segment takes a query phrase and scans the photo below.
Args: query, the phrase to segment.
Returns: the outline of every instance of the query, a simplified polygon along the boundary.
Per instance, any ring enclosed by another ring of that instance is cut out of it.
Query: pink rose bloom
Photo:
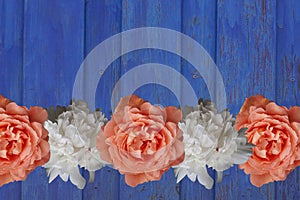
[[[285,180],[288,174],[295,168],[300,165],[300,107],[292,107],[289,109],[283,106],[279,106],[260,95],[258,95],[246,99],[246,100],[239,113],[236,118],[236,129],[238,130],[244,127],[248,127],[247,134],[248,142],[254,144],[253,154],[246,163],[239,165],[241,169],[244,169],[245,173],[250,175],[250,180],[252,184],[258,187],[270,182],[282,180]]]
[[[29,110],[25,107],[18,106],[16,103],[12,102],[0,95],[0,186],[13,181],[25,180],[28,174],[38,166],[45,164],[49,159],[50,155],[49,150],[48,137],[48,133],[42,124],[47,120],[48,115],[46,111],[40,107],[31,107]]]
[[[110,163],[123,174],[125,174],[125,180],[127,184],[133,187],[145,182],[156,180],[160,180],[162,174],[168,170],[172,165],[177,165],[183,161],[184,157],[184,147],[182,141],[182,133],[178,127],[178,123],[182,117],[181,111],[175,107],[167,107],[163,109],[158,106],[154,106],[140,98],[134,95],[121,99],[111,119],[101,130],[97,138],[97,147],[100,152],[102,159]]]

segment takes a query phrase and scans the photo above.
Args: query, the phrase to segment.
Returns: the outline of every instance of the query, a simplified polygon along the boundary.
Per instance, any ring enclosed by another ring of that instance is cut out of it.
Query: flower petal
[[[288,112],[288,114],[290,122],[296,122],[300,123],[300,107],[298,106],[294,106],[293,108],[292,106]]]
[[[127,106],[140,108],[140,107],[145,101],[137,96],[136,95],[133,95],[129,96],[121,98],[121,99],[118,105],[115,110],[115,112],[118,112],[124,110],[124,107]]]
[[[211,189],[213,185],[214,181],[209,175],[207,171],[206,167],[202,167],[201,169],[200,167],[198,172],[197,170],[197,179],[199,182],[200,183],[205,186],[206,189]]]
[[[5,109],[7,105],[11,102],[10,100],[1,95],[0,96],[0,108],[4,108]]]
[[[150,181],[146,178],[148,177],[143,173],[139,174],[133,174],[127,173],[129,174],[125,174],[125,181],[128,185],[132,187],[136,187],[137,185],[142,183]]]
[[[259,175],[251,174],[250,177],[250,182],[254,185],[258,187],[260,187],[264,184],[271,182],[273,182],[272,176],[271,176],[268,174]]]
[[[283,106],[279,106],[273,102],[270,102],[270,103],[266,105],[266,109],[265,109],[267,114],[272,115],[286,115],[288,114],[288,110],[287,108]]]
[[[31,107],[28,114],[29,114],[30,120],[32,122],[38,122],[43,124],[47,119],[48,117],[48,115],[45,109],[42,108],[37,106],[33,106],[35,107]]]
[[[166,118],[167,116],[166,121],[170,122],[174,122],[176,124],[181,121],[182,117],[182,113],[181,110],[173,106],[168,106],[170,107],[165,107],[166,116]]]
[[[69,172],[70,174],[70,181],[80,189],[83,189],[86,183],[86,181],[79,172],[78,168],[75,170],[73,170]]]
[[[6,110],[7,114],[14,115],[27,115],[28,111],[27,113],[27,108],[25,107],[18,106],[16,103],[12,102],[8,104],[7,103]]]
[[[250,107],[252,106],[256,107],[260,107],[265,108],[265,106],[271,101],[269,100],[268,99],[261,95],[257,95],[247,98],[246,99],[242,107],[241,108],[240,113],[245,111],[249,111]]]

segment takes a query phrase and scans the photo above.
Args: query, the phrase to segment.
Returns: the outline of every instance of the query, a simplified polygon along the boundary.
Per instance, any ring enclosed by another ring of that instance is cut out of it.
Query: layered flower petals
[[[47,112],[43,109],[39,107],[32,107],[29,109],[19,106],[15,103],[1,96],[0,97],[0,186],[13,181],[25,180],[28,174],[38,166],[45,164],[49,159],[50,155],[49,151],[48,134],[47,130],[43,126],[43,124],[47,118]]]
[[[300,136],[299,132],[300,124],[299,120],[300,116],[300,107],[292,107],[289,109],[283,106],[279,106],[260,95],[248,98],[247,98],[240,112],[237,116],[237,121],[236,128],[238,129],[244,127],[248,127],[247,134],[248,142],[254,144],[253,154],[246,163],[240,165],[240,168],[244,169],[245,173],[250,174],[250,180],[252,184],[258,187],[270,182],[282,180],[285,180],[287,175],[296,167],[300,164],[299,156],[300,140]],[[255,104],[251,103],[255,101]]]
[[[222,171],[226,170],[234,164],[240,164],[246,162],[251,153],[251,146],[247,144],[246,138],[237,133],[233,127],[234,119],[229,112],[225,110],[219,113],[214,103],[210,101],[200,101],[198,106],[194,108],[186,108],[190,112],[186,112],[183,123],[179,123],[179,127],[183,132],[183,140],[185,147],[185,160],[177,166],[174,167],[177,178],[177,182],[181,181],[186,175],[192,182],[197,180],[208,189],[211,189],[214,181],[209,175],[206,166],[211,167],[217,171],[220,179]]]
[[[43,166],[47,169],[49,177],[49,182],[51,182],[59,175],[65,182],[69,179],[75,185],[80,189],[83,189],[86,183],[85,179],[80,175],[79,167],[82,167],[86,169],[90,172],[90,180],[93,180],[94,172],[104,166],[105,162],[101,159],[97,149],[96,148],[96,137],[101,127],[106,121],[106,119],[102,113],[98,111],[91,114],[85,101],[74,101],[65,111],[59,114],[55,122],[46,121],[45,126],[49,133],[49,139],[51,154],[50,161]]]
[[[164,172],[168,170],[171,166],[179,163],[183,160],[184,152],[182,141],[182,133],[176,124],[181,120],[181,114],[180,110],[174,107],[169,107],[163,108],[153,105],[134,95],[126,97],[122,98],[111,119],[100,131],[97,138],[97,147],[100,153],[102,159],[110,163],[123,174],[125,174],[125,180],[127,184],[133,187],[142,183],[154,180],[159,180]]]

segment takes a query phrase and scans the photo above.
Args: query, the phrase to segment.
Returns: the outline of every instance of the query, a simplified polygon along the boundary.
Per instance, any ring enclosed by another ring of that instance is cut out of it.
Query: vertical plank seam
[[[277,61],[278,55],[278,42],[277,37],[278,29],[277,25],[278,13],[278,0],[276,0],[275,3],[276,3],[275,7],[276,11],[274,12],[276,12],[275,17],[276,18],[275,21],[275,30],[276,28],[275,34],[275,38],[276,42],[275,47],[276,48],[275,51],[276,52],[275,59],[276,59],[275,62],[275,99],[277,103],[278,99],[278,84],[276,80],[277,78],[278,71],[277,67],[278,63],[277,64],[278,59]]]
[[[119,0],[120,10],[120,17],[119,32],[122,32],[123,30],[123,0]],[[117,195],[119,200],[123,198],[120,197],[121,193],[120,191],[121,185],[120,187],[121,181],[121,176],[122,176],[119,172],[119,179],[118,177],[119,181],[119,185],[118,183],[117,188],[118,193]],[[122,69],[121,70],[122,59],[123,55],[121,55],[118,60],[119,60],[118,62],[119,64],[118,77],[120,80]],[[122,51],[122,36],[121,34],[120,49],[120,54]],[[119,92],[118,97],[120,97],[120,92],[119,90],[118,94]],[[111,112],[113,113],[114,111],[112,110]],[[122,88],[121,84],[120,87],[121,88]]]
[[[83,59],[82,63],[85,59],[86,53],[86,17],[87,19],[86,12],[87,14],[86,9],[86,2],[87,4],[86,0],[83,0],[83,29],[82,48],[83,46],[82,53]],[[84,200],[84,189],[82,189],[81,192],[81,199]],[[86,88],[85,85],[85,81],[83,81],[83,93],[85,93],[84,88]],[[81,175],[85,178],[83,169],[80,170]]]
[[[87,25],[86,27],[87,19],[87,8],[86,3],[87,5],[88,1],[84,0],[83,1],[84,6],[83,4],[84,18],[83,16],[84,23],[83,21],[84,26],[83,41],[83,62],[82,62],[83,64],[86,56],[87,51],[86,48],[86,33],[87,29],[86,31]],[[83,76],[84,82],[83,80],[82,93],[83,97],[87,98],[85,97],[87,96],[86,93],[85,89],[86,87],[86,82],[85,77],[86,79],[85,71],[86,73],[86,69],[87,68],[83,67],[84,74]]]
[[[183,25],[182,20],[183,22],[183,13],[184,15],[183,10],[184,10],[183,7],[183,0],[181,0],[180,5],[180,31],[182,35],[183,31]],[[183,184],[181,180],[179,183],[179,191],[178,196],[179,194],[179,200],[183,200],[181,198],[182,188],[182,184]],[[180,57],[180,73],[182,76],[183,72],[182,67],[183,63],[183,59],[184,58]],[[180,100],[182,103],[182,80],[180,80],[180,89],[181,87],[180,92],[181,92],[180,97],[181,99]],[[182,52],[182,48],[181,41],[182,41],[180,38],[180,46]],[[182,110],[185,108],[183,107],[179,108]],[[175,171],[172,168],[173,172]],[[176,177],[176,181],[177,183],[177,179]],[[175,176],[175,173],[174,174]]]
[[[20,95],[21,99],[20,99],[22,106],[24,103],[24,85],[25,81],[24,76],[24,62],[25,64],[24,59],[24,52],[25,46],[24,42],[25,34],[25,0],[22,1],[23,5],[23,13],[21,14],[22,18],[22,26],[23,24],[22,31],[22,48],[21,46],[22,52],[22,60],[21,77],[21,83],[22,83],[20,87]],[[22,200],[23,186],[23,182],[21,182],[20,185],[20,197],[18,197]]]
[[[278,100],[278,85],[277,81],[278,67],[277,69],[278,61],[278,37],[277,39],[278,31],[277,21],[278,17],[278,0],[276,0],[275,3],[275,13],[274,17],[275,17],[274,21],[275,25],[275,67],[275,78],[274,76],[275,82],[275,97],[276,103]],[[274,199],[277,200],[277,182],[275,182],[274,187]]]
[[[25,0],[22,1],[23,5],[23,13],[21,14],[22,16],[23,25],[22,30],[22,59],[21,57],[22,61],[22,67],[21,71],[22,77],[21,83],[22,81],[21,87],[21,92],[20,90],[21,95],[20,93],[21,99],[20,99],[22,106],[24,103],[24,96],[23,98],[24,92],[24,41],[25,35],[24,37],[25,31],[24,32],[25,26]]]
[[[214,61],[217,67],[218,70],[219,68],[217,64],[217,56],[218,34],[218,0],[215,0],[215,39],[214,43],[215,46],[214,53],[215,51],[213,61]],[[213,188],[214,192],[213,190],[213,199],[216,199],[216,184],[217,184],[215,181]],[[214,169],[213,177],[214,175],[213,179],[216,180],[216,173]],[[215,94],[214,94],[217,99],[218,99],[217,96],[216,91],[215,89]],[[216,90],[216,83],[213,84],[215,84],[214,87]],[[217,75],[218,74],[215,74],[215,79]]]

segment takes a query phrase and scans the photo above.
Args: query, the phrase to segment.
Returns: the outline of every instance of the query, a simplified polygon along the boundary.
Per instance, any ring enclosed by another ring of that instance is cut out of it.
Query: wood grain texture
[[[76,72],[83,60],[84,28],[84,1],[79,0],[70,2],[66,0],[45,1],[30,0],[25,1],[24,26],[24,97],[24,105],[37,105],[45,107],[56,105],[68,105],[72,97],[72,90]],[[74,185],[62,181],[59,177],[52,183],[48,185],[48,178],[44,168],[37,168],[22,184],[22,199],[82,199],[82,191],[77,189]]]
[[[271,99],[275,98],[276,35],[276,5],[274,1],[228,1],[218,0],[217,43],[217,64],[223,76],[227,94],[228,106],[234,114],[238,113],[239,109],[242,105],[246,97],[258,94],[262,94]],[[236,166],[224,172],[224,178],[221,184],[217,185],[216,190],[216,199],[251,199],[255,198],[262,199],[274,199],[274,183],[267,184],[260,188],[251,185],[249,181],[249,175],[245,174]]]
[[[67,105],[72,97],[73,85],[77,71],[84,58],[98,44],[113,35],[130,29],[149,26],[169,28],[183,33],[191,37],[202,45],[216,62],[224,80],[229,108],[233,115],[237,114],[246,97],[256,94],[262,94],[280,104],[288,107],[300,104],[300,4],[298,0],[284,1],[260,0],[216,0],[212,1],[206,0],[171,1],[157,0],[150,1],[138,0],[77,0],[73,1],[63,0],[44,1],[32,0],[0,0],[0,93],[20,104],[28,106],[38,105],[45,107],[53,105]],[[96,172],[95,183],[87,183],[85,190],[79,190],[69,182],[65,183],[59,177],[49,184],[45,170],[39,167],[29,175],[26,181],[11,183],[0,188],[0,199],[20,199],[24,200],[39,199],[75,199],[79,200],[108,199],[168,199],[172,200],[209,199],[300,199],[300,172],[299,168],[291,172],[285,181],[267,184],[260,188],[251,185],[248,175],[235,166],[224,172],[223,182],[215,184],[213,190],[207,190],[198,183],[192,183],[186,177],[180,184],[176,184],[176,179],[172,170],[163,175],[162,180],[143,184],[133,188],[126,185],[123,175],[108,167],[102,169]],[[96,107],[100,107],[109,119],[112,112],[110,103],[112,90],[119,78],[138,65],[152,62],[164,64],[183,74],[193,87],[198,97],[209,98],[208,90],[200,74],[195,73],[194,67],[176,55],[156,49],[145,49],[131,52],[115,60],[105,72],[98,72],[103,75],[98,84],[96,96]],[[154,104],[178,106],[180,100],[167,88],[153,83],[138,88],[135,93]],[[182,89],[181,82],[173,79],[172,85]],[[115,53],[127,45],[125,40],[121,42]],[[157,79],[167,77],[163,74],[156,74]],[[141,74],[137,74],[131,82],[141,78]],[[88,180],[89,176],[87,172],[82,170],[84,177]],[[86,83],[84,92],[88,92],[89,84],[95,83]],[[127,85],[123,84],[120,89],[127,90]],[[215,176],[210,170],[210,175]],[[167,38],[165,42],[170,42]]]
[[[276,103],[287,107],[299,105],[300,101],[300,28],[300,2],[295,0],[286,2],[278,1],[277,8],[277,49],[276,78]],[[285,181],[276,182],[276,199],[298,199],[300,195],[300,183],[299,174],[300,172],[299,167],[290,173]]]
[[[22,77],[23,68],[23,19],[23,3],[16,0],[11,1],[8,3],[4,0],[0,0],[0,15],[1,13],[0,22],[0,73],[1,77],[0,88],[0,94],[1,94],[13,100],[17,103],[22,104],[23,87]]]
[[[122,7],[122,31],[131,29],[149,26],[169,28],[175,30],[180,31],[181,27],[181,4],[179,0],[174,2],[161,0],[147,1],[137,1],[123,0]],[[160,181],[149,182],[133,188],[125,184],[124,176],[121,176],[120,185],[120,199],[172,199],[174,200],[179,199],[179,184],[177,184],[172,169],[165,173]],[[165,52],[158,50],[144,50],[142,51],[136,51],[123,56],[121,66],[121,75],[123,75],[134,67],[141,64],[152,62],[167,64],[174,69],[180,72],[180,58]],[[166,88],[152,84],[142,86],[134,93],[153,104],[159,104],[165,106],[178,106],[178,101],[174,96],[170,96],[170,91]],[[169,75],[156,73],[155,76],[158,81]],[[180,89],[180,82],[173,80],[171,84],[179,89]],[[137,74],[133,80],[127,80],[130,81],[134,81],[141,78],[141,74]],[[127,90],[126,82],[124,85],[121,85],[122,90]],[[122,41],[122,48],[125,47],[127,41]],[[166,37],[163,42],[173,42],[167,39]],[[157,37],[162,37],[159,33]],[[149,76],[149,74],[144,74],[144,76]]]
[[[99,44],[104,40],[117,33],[121,32],[121,20],[122,8],[120,0],[104,1],[93,0],[86,2],[85,15],[85,57]],[[89,183],[83,191],[83,199],[87,199],[91,200],[96,199],[118,199],[119,195],[119,174],[116,170],[106,167],[96,172],[95,180],[93,183]],[[110,103],[113,88],[120,75],[120,58],[110,65],[106,72],[96,71],[92,73],[103,73],[102,77],[99,82],[96,97],[96,107],[102,108],[102,112],[110,119],[112,112]],[[87,81],[84,90],[89,92],[89,85],[97,83]],[[119,47],[115,53],[119,53],[121,50],[121,43]],[[88,173],[85,171],[85,177],[88,178]],[[86,69],[90,71],[95,69]],[[84,77],[88,80],[88,77]]]
[[[182,33],[183,33],[191,37],[201,45],[202,45],[212,58],[215,60],[217,27],[216,26],[216,21],[217,17],[216,6],[217,1],[205,0],[194,0],[190,1],[182,1]],[[205,199],[214,199],[215,194],[215,190],[214,186],[211,190],[208,190],[197,181],[194,183],[186,177],[181,181],[180,196],[180,200]],[[206,85],[201,75],[196,69],[184,60],[182,60],[182,65],[181,72],[188,81],[189,81],[196,93],[198,98],[211,99]],[[210,168],[208,171],[210,175],[214,178],[216,173]],[[183,95],[188,95],[182,91]]]
[[[0,78],[1,76],[0,85],[0,94],[14,101],[20,105],[22,105],[23,85],[22,87],[23,79],[22,80],[23,73],[23,17],[23,3],[16,0],[11,1],[7,4],[5,0],[0,0]],[[21,182],[16,182],[0,187],[0,199],[8,199],[15,200],[20,199],[21,195]]]

